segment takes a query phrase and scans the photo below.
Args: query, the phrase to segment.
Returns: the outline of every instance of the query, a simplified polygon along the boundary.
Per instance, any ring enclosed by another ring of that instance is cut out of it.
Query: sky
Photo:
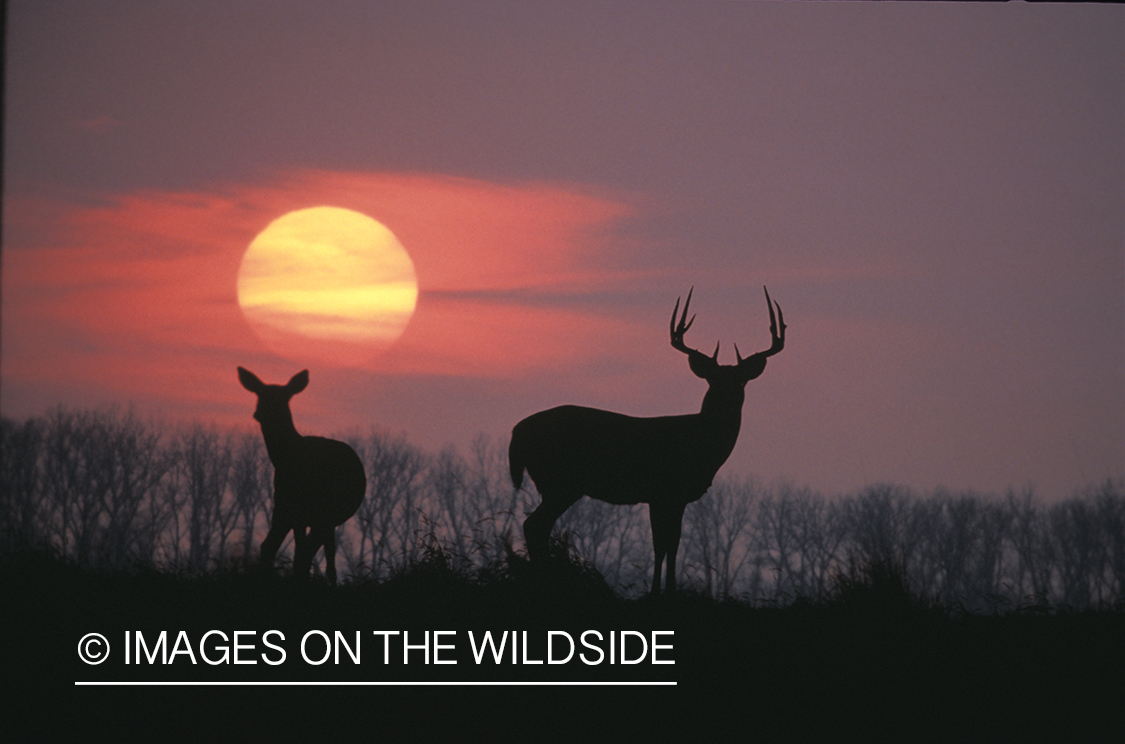
[[[236,381],[239,364],[276,383],[307,367],[311,384],[291,404],[301,433],[385,432],[434,451],[449,444],[464,452],[480,433],[504,444],[514,423],[534,412],[567,402],[645,416],[696,412],[707,388],[668,341],[671,307],[694,286],[688,344],[708,352],[720,341],[722,363],[771,345],[762,285],[785,311],[787,346],[747,388],[740,440],[720,475],[791,483],[833,495],[880,483],[994,493],[1029,487],[1048,500],[1125,471],[1125,11],[1114,5],[616,2],[612,3],[254,2],[39,2],[8,0],[5,55],[0,413],[18,419],[65,407],[133,406],[143,415],[251,428],[254,399]],[[287,212],[321,205],[356,210],[388,226],[411,257],[419,286],[415,313],[398,342],[357,368],[281,356],[263,343],[238,307],[237,276],[243,253],[265,227]]]

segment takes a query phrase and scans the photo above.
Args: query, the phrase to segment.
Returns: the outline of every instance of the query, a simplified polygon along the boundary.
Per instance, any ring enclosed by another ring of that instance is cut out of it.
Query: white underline
[[[108,681],[76,681],[74,686],[676,686],[678,682],[672,681]]]

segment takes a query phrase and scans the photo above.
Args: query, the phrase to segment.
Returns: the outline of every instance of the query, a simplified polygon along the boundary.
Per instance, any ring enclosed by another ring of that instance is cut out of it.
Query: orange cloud
[[[501,185],[461,178],[414,175],[373,175],[302,171],[288,177],[277,187],[252,191],[254,198],[276,205],[278,213],[308,204],[295,203],[293,198],[312,199],[366,213],[389,227],[406,247],[415,262],[422,291],[429,292],[553,287],[592,279],[582,271],[604,264],[603,254],[611,249],[609,226],[632,214],[634,208],[617,199],[550,184]]]
[[[613,228],[634,209],[623,200],[552,184],[502,185],[451,177],[302,171],[283,175],[271,184],[233,185],[207,192],[141,192],[103,197],[94,203],[56,198],[10,198],[5,205],[3,354],[4,409],[23,408],[20,398],[30,390],[54,386],[101,390],[109,400],[173,398],[219,408],[239,394],[226,378],[235,364],[275,363],[279,369],[316,364],[274,358],[243,319],[236,300],[236,273],[245,248],[270,221],[290,210],[319,205],[339,206],[370,215],[390,227],[414,259],[421,292],[415,316],[399,344],[367,365],[369,372],[510,378],[535,368],[566,366],[596,355],[632,332],[626,323],[557,305],[532,305],[520,298],[564,298],[569,293],[626,284],[639,275],[604,270],[605,265],[630,265],[614,256]]]

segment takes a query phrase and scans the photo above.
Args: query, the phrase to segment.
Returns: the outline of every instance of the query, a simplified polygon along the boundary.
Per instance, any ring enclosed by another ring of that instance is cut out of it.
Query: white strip
[[[136,681],[76,681],[74,686],[675,686],[679,683],[672,681],[586,681],[582,682],[564,681],[427,681],[362,681],[356,682],[338,681]]]

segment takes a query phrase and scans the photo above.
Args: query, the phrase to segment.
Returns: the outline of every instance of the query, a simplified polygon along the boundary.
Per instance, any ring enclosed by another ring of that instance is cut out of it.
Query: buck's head
[[[684,342],[684,335],[693,323],[695,316],[687,319],[692,290],[688,294],[682,314],[679,313],[679,299],[677,299],[670,325],[671,346],[688,355],[690,368],[694,374],[708,382],[709,388],[703,402],[702,413],[718,413],[731,410],[740,410],[744,399],[744,388],[747,382],[760,376],[764,370],[768,358],[784,349],[785,327],[780,305],[771,301],[768,291],[764,289],[770,318],[771,348],[743,359],[735,345],[737,363],[733,365],[722,365],[718,364],[719,343],[711,357],[687,346]],[[777,310],[776,317],[774,311],[775,305]]]
[[[257,406],[253,417],[264,426],[285,426],[292,427],[292,418],[289,406],[290,399],[307,387],[309,380],[308,370],[301,371],[292,377],[286,385],[267,384],[261,381],[256,375],[242,367],[238,367],[238,376],[243,387],[257,395]]]

